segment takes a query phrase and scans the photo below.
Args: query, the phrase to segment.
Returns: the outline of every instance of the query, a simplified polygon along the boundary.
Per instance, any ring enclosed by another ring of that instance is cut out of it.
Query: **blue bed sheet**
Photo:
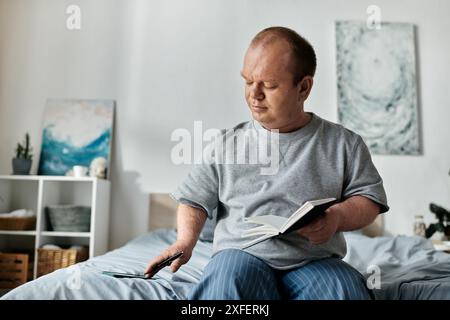
[[[192,286],[199,281],[204,267],[209,260],[212,253],[212,243],[199,241],[196,246],[189,262],[181,267],[176,273],[172,273],[169,267],[163,269],[151,280],[131,278],[116,278],[101,274],[102,271],[108,271],[142,273],[150,260],[175,241],[176,237],[176,230],[166,229],[160,229],[153,232],[137,237],[122,247],[105,254],[67,268],[60,269],[23,285],[11,291],[2,297],[2,299],[83,299],[109,300],[144,299],[186,299],[188,293]]]
[[[380,278],[379,288],[373,288],[373,292],[376,299],[393,300],[427,300],[450,299],[450,254],[435,250],[430,240],[415,236],[378,237],[372,238],[356,233],[347,233],[345,237],[347,242],[348,250],[345,260],[363,274],[368,279],[373,280],[376,272],[380,272]],[[370,284],[376,284],[372,280]]]
[[[201,241],[197,243],[190,261],[174,274],[168,268],[164,268],[152,280],[116,278],[100,274],[104,271],[129,272],[142,273],[149,260],[175,241],[177,233],[172,229],[161,229],[141,236],[131,241],[123,247],[68,268],[61,269],[23,285],[4,295],[1,299],[99,299],[103,300],[120,299],[186,299],[190,290],[199,280],[203,270],[212,255],[212,243]],[[348,252],[344,260],[353,266],[367,278],[374,276],[373,265],[380,269],[380,287],[372,289],[376,299],[450,299],[450,255],[435,250],[430,242],[422,238],[405,236],[371,238],[355,233],[346,233]]]

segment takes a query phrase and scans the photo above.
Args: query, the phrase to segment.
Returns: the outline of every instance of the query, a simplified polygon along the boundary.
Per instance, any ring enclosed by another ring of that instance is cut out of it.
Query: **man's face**
[[[241,74],[245,81],[245,97],[254,119],[261,123],[265,127],[269,129],[280,129],[291,126],[293,121],[297,121],[303,110],[303,105],[304,99],[301,94],[301,81],[298,85],[294,85],[293,80],[290,51],[287,43],[281,40],[265,46],[260,45],[252,46],[247,50],[244,60],[243,71],[242,69]]]

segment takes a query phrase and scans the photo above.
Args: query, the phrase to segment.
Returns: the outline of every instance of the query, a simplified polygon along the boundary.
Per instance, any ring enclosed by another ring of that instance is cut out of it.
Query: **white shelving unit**
[[[110,180],[87,177],[80,178],[61,176],[42,176],[32,175],[28,176],[6,175],[0,175],[0,212],[10,212],[17,209],[32,209],[36,214],[36,230],[18,231],[0,230],[0,251],[9,252],[32,252],[31,260],[34,261],[33,270],[33,279],[37,277],[37,249],[46,244],[54,244],[63,246],[78,245],[89,246],[89,258],[102,254],[107,251],[109,222]],[[45,208],[50,205],[59,205],[61,204],[71,204],[87,206],[91,206],[91,223],[90,232],[60,232],[50,231]]]

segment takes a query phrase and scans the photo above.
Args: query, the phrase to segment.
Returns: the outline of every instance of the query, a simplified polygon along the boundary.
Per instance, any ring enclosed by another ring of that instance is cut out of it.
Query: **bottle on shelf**
[[[426,231],[426,226],[425,224],[423,215],[417,215],[415,216],[414,227],[414,234],[418,236],[425,237]]]

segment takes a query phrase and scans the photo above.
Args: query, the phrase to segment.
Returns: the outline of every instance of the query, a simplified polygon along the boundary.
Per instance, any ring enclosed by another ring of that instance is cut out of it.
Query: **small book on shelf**
[[[306,202],[288,218],[274,215],[265,215],[252,217],[244,219],[245,222],[253,223],[260,225],[243,232],[242,237],[250,237],[259,236],[259,237],[244,244],[240,249],[245,249],[270,238],[279,236],[301,228],[305,226],[320,216],[324,214],[325,210],[337,202],[336,198],[328,198],[324,199],[320,199]]]

